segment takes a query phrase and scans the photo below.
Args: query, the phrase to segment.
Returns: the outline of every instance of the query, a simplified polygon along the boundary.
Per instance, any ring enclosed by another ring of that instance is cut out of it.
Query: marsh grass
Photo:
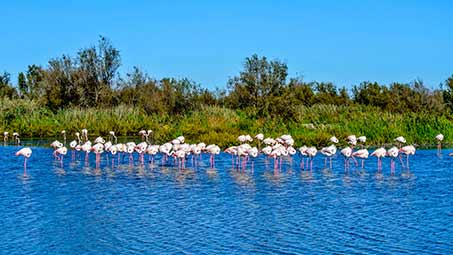
[[[184,135],[188,142],[198,142],[215,143],[225,147],[236,143],[236,137],[244,133],[255,134],[261,132],[268,136],[275,136],[288,133],[293,135],[298,146],[303,144],[321,146],[326,145],[332,135],[343,138],[350,134],[367,135],[369,145],[381,145],[389,143],[397,136],[401,135],[405,136],[409,143],[413,143],[423,146],[430,146],[435,144],[434,136],[439,133],[444,133],[447,143],[453,135],[453,120],[445,115],[435,115],[420,113],[411,113],[403,114],[384,112],[378,108],[366,106],[341,106],[316,104],[310,107],[300,106],[296,109],[293,121],[286,121],[277,117],[256,118],[244,111],[214,106],[204,106],[199,110],[183,115],[170,116],[166,115],[149,115],[140,109],[122,105],[106,109],[88,108],[90,109],[74,108],[61,110],[55,113],[39,106],[38,102],[25,100],[9,100],[5,99],[0,101],[0,131],[19,132],[23,138],[40,137],[59,137],[62,129],[66,130],[70,139],[71,135],[83,128],[87,128],[92,136],[102,135],[106,136],[110,130],[114,130],[119,136],[135,136],[140,129],[150,129],[154,131],[153,139],[157,142],[167,141],[178,135]]]

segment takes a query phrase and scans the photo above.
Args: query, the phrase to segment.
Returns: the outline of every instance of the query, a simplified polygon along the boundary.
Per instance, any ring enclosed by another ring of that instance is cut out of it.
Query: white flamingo
[[[17,156],[23,156],[24,158],[24,162],[23,167],[24,165],[24,170],[23,175],[26,176],[27,174],[27,159],[31,157],[32,153],[32,152],[31,148],[27,147],[21,149],[14,154]]]
[[[416,151],[415,147],[412,145],[408,145],[403,147],[399,150],[401,153],[406,155],[406,167],[409,171],[409,157],[410,155],[414,155]]]
[[[385,149],[385,148],[382,147],[377,149],[373,152],[372,152],[370,156],[374,156],[377,157],[378,163],[377,161],[378,172],[381,172],[382,170],[382,158],[384,158],[385,157],[387,153]]]
[[[361,165],[362,171],[364,168],[364,163],[365,159],[367,159],[369,155],[369,153],[367,149],[360,149],[352,153],[352,156],[358,158],[362,159],[361,160]]]
[[[443,139],[444,141],[444,136],[443,134],[439,134],[435,136],[435,138],[437,142],[437,150],[438,154],[441,154],[442,144]]]

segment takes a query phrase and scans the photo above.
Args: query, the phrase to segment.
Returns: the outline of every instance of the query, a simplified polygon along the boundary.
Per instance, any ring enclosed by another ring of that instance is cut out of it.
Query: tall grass
[[[92,136],[102,135],[106,136],[111,129],[121,136],[129,136],[136,135],[138,130],[145,129],[152,129],[155,133],[153,139],[157,142],[167,141],[178,135],[184,135],[188,142],[194,142],[203,141],[207,143],[216,143],[223,147],[234,144],[238,135],[245,133],[254,134],[262,132],[267,136],[275,136],[287,133],[293,135],[298,146],[304,144],[321,146],[327,144],[330,136],[334,135],[342,139],[351,134],[366,135],[370,145],[379,145],[391,142],[396,136],[403,135],[411,143],[422,145],[431,145],[435,143],[434,136],[438,133],[443,133],[448,141],[453,138],[453,120],[447,116],[443,115],[435,116],[422,113],[418,114],[414,113],[401,114],[382,112],[379,108],[359,106],[314,105],[310,107],[302,106],[297,108],[293,121],[285,121],[279,118],[255,118],[243,111],[237,111],[222,107],[206,106],[197,111],[181,116],[155,115],[148,115],[139,109],[123,105],[106,109],[87,109],[75,108],[61,110],[55,113],[39,106],[38,102],[25,100],[6,100],[0,100],[0,131],[19,132],[22,137],[58,137],[63,129],[69,134],[73,134],[83,128],[87,128]]]

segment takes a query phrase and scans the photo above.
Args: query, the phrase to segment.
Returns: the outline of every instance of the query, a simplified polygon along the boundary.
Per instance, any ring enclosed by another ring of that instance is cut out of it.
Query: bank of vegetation
[[[64,55],[50,60],[47,66],[30,65],[26,71],[19,73],[17,83],[13,84],[7,71],[0,75],[0,131],[19,132],[22,137],[56,137],[64,128],[69,134],[86,127],[92,135],[105,135],[111,130],[122,136],[135,135],[139,129],[151,129],[155,131],[153,139],[159,142],[167,140],[177,135],[184,135],[190,141],[203,141],[224,146],[234,143],[237,136],[243,133],[257,134],[261,132],[269,136],[287,133],[292,134],[298,143],[324,145],[332,134],[341,137],[351,134],[366,135],[370,143],[376,145],[391,142],[394,137],[402,134],[411,142],[422,145],[435,143],[433,137],[441,131],[448,139],[453,136],[453,76],[448,78],[438,89],[430,89],[420,80],[404,83],[380,84],[376,82],[365,81],[349,89],[337,86],[331,82],[305,81],[300,77],[289,77],[286,63],[255,55],[245,58],[241,72],[227,81],[224,89],[209,90],[187,78],[183,79],[168,78],[154,79],[137,67],[122,77],[117,72],[121,62],[120,53],[107,38],[101,37],[97,45],[79,50],[75,56]]]

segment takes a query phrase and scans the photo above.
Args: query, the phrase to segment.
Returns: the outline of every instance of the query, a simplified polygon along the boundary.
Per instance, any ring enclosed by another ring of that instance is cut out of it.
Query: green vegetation
[[[453,75],[437,90],[428,89],[419,79],[409,84],[393,83],[387,86],[372,82],[363,82],[349,91],[345,88],[338,88],[331,82],[306,82],[300,77],[292,78],[288,77],[286,64],[277,60],[271,60],[255,55],[245,59],[243,72],[227,81],[227,89],[208,90],[188,79],[164,78],[160,80],[153,79],[136,67],[123,78],[116,72],[121,63],[119,53],[106,38],[101,37],[98,45],[80,50],[75,57],[64,56],[50,60],[47,68],[31,64],[26,72],[18,74],[17,86],[13,86],[10,81],[10,75],[6,72],[0,75],[0,131],[17,131],[24,137],[58,137],[61,130],[65,129],[69,135],[86,127],[92,135],[107,135],[111,129],[121,136],[136,135],[139,129],[151,129],[155,131],[153,139],[158,142],[166,141],[178,135],[184,135],[188,141],[203,141],[207,143],[216,143],[224,147],[235,143],[238,135],[246,133],[252,134],[263,133],[267,136],[274,136],[286,133],[292,134],[298,144],[325,145],[332,134],[340,138],[351,134],[366,135],[370,144],[378,145],[391,142],[396,136],[403,135],[410,142],[422,145],[434,144],[434,135],[440,132],[444,134],[447,140],[453,136]]]

